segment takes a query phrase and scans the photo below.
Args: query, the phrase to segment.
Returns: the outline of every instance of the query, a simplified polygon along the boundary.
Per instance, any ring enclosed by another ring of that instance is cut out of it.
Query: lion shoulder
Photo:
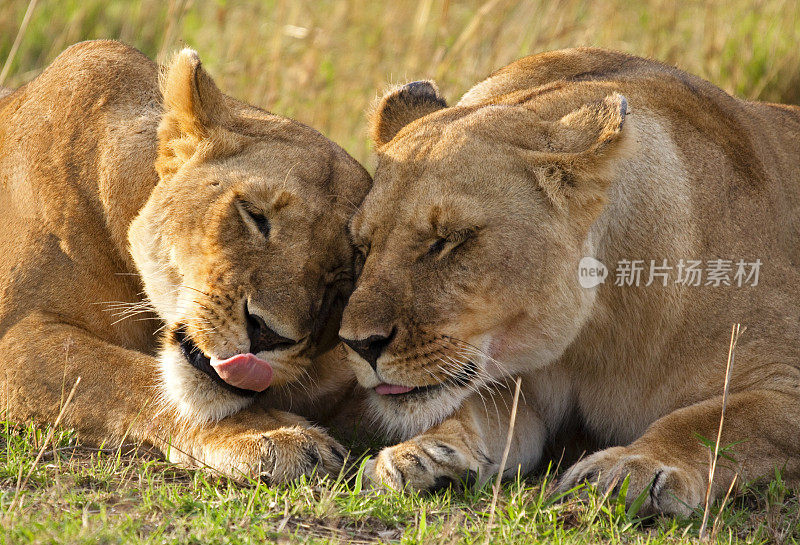
[[[45,120],[61,117],[57,131],[78,123],[83,128],[89,117],[96,117],[99,110],[125,111],[149,103],[157,104],[160,100],[157,65],[136,49],[118,42],[106,40],[80,42],[65,50],[38,76],[15,92],[0,89],[0,121],[24,129],[23,117],[35,116]]]
[[[63,291],[93,284],[95,276],[112,277],[121,265],[131,270],[127,254],[127,226],[158,179],[153,165],[156,154],[156,130],[161,111],[157,65],[133,48],[111,41],[81,42],[63,52],[38,77],[0,99],[0,199],[13,203],[4,216],[5,232],[0,233],[0,247],[8,258],[8,264],[0,268],[0,279],[13,273],[39,278],[33,287],[20,283],[9,288],[19,292],[19,313],[44,305],[65,315],[82,315],[79,297],[63,298]],[[114,294],[114,300],[135,297],[140,289],[116,277],[112,282],[124,295]],[[59,271],[44,277],[37,276],[39,270]],[[138,329],[126,323],[114,330]],[[12,307],[1,305],[0,316]]]

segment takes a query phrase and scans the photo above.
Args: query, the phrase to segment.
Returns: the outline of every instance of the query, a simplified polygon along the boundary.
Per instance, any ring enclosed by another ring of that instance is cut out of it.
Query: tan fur
[[[351,362],[362,386],[373,387],[382,382],[438,388],[397,396],[370,396],[375,415],[405,442],[383,451],[368,468],[374,479],[396,487],[431,488],[476,470],[484,478],[497,471],[508,423],[513,377],[523,377],[523,391],[507,473],[533,468],[561,436],[569,443],[587,434],[601,450],[572,466],[561,479],[561,491],[589,479],[605,487],[630,474],[629,502],[652,484],[644,510],[686,514],[700,503],[706,488],[709,452],[697,436],[716,438],[730,328],[737,321],[749,327],[738,345],[721,445],[733,445],[734,463],[721,462],[713,487],[714,498],[725,492],[736,472],[744,479],[768,478],[779,468],[788,479],[800,477],[800,276],[797,265],[800,254],[800,110],[795,107],[741,101],[700,79],[653,61],[597,49],[574,49],[527,57],[504,68],[470,90],[454,108],[441,108],[378,140],[378,166],[373,187],[351,224],[352,236],[366,256],[362,273],[344,314],[340,334],[357,341],[376,335],[391,337],[373,369],[351,351]],[[614,269],[619,260],[707,260],[716,258],[762,262],[758,286],[681,286],[674,282],[642,286],[614,286]],[[589,290],[578,285],[578,262],[591,255],[612,269],[605,283]],[[427,93],[431,109],[441,100],[430,88]],[[401,101],[393,101],[391,118],[398,119]]]
[[[360,202],[371,183],[368,174],[340,148],[308,127],[236,101],[220,92],[192,49],[181,51],[159,77],[159,67],[136,50],[113,41],[80,42],[64,52],[39,77],[0,101],[0,204],[0,247],[5,258],[0,265],[0,349],[0,402],[10,420],[52,423],[73,383],[82,378],[64,421],[86,441],[141,441],[166,451],[172,460],[195,466],[209,465],[230,475],[261,473],[278,482],[313,470],[334,471],[342,464],[343,448],[300,415],[323,421],[347,392],[352,379],[338,364],[340,352],[330,351],[343,301],[351,289],[351,253],[345,231],[351,208]],[[222,359],[251,350],[244,309],[296,344],[258,352],[274,366],[274,383],[262,394],[237,392],[191,365],[178,344],[181,330],[204,354]],[[252,208],[269,219],[271,231],[265,236],[249,213]]]

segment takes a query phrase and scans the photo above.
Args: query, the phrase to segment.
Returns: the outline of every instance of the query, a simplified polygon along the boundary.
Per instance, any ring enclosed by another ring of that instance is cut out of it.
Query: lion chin
[[[349,362],[362,385],[377,390],[369,397],[373,412],[386,428],[405,440],[380,452],[365,468],[372,481],[399,489],[431,489],[488,477],[499,470],[513,407],[517,407],[505,475],[536,468],[547,452],[562,460],[561,445],[580,455],[582,441],[597,451],[571,465],[560,478],[559,493],[566,493],[589,481],[614,494],[627,481],[627,503],[645,497],[641,513],[691,514],[708,490],[708,447],[697,437],[717,437],[723,391],[729,392],[720,444],[733,445],[730,462],[717,467],[710,500],[723,496],[736,479],[765,479],[781,469],[784,479],[800,478],[800,322],[796,319],[800,296],[800,217],[800,174],[797,151],[800,140],[800,108],[739,100],[695,76],[657,62],[610,51],[580,48],[529,56],[495,72],[450,108],[432,81],[413,82],[390,91],[378,104],[371,122],[378,158],[373,187],[349,225],[361,274],[343,315],[340,336],[349,347]],[[414,394],[416,389],[471,374],[470,385]],[[737,340],[735,366],[726,379],[726,352]],[[748,327],[740,339],[730,328],[736,321]],[[522,385],[515,405],[515,381]]]
[[[425,431],[439,423],[454,412],[469,395],[469,390],[440,387],[434,391],[428,390],[418,392],[414,391],[405,394],[383,395],[371,391],[366,397],[369,411],[370,421],[376,422],[385,436],[400,441],[406,440]]]
[[[4,297],[0,303],[0,342],[6,354],[0,366],[7,387],[0,388],[0,402],[12,420],[54,423],[70,385],[78,384],[62,423],[77,430],[82,441],[93,443],[138,442],[157,447],[172,460],[188,466],[213,468],[235,478],[262,476],[274,483],[305,475],[339,471],[345,450],[311,421],[324,422],[346,410],[353,380],[334,344],[342,307],[352,288],[352,251],[347,238],[348,209],[361,202],[372,181],[364,169],[339,147],[308,127],[225,96],[218,88],[193,49],[184,49],[162,68],[133,48],[111,41],[91,41],[68,48],[38,78],[0,98],[0,192],[7,209],[0,219],[0,245],[6,258],[0,266]]]

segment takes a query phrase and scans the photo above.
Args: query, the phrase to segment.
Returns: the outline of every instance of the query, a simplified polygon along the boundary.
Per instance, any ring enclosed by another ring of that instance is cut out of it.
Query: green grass
[[[255,482],[241,484],[204,472],[179,469],[146,452],[124,453],[117,449],[99,450],[78,446],[72,432],[58,430],[10,512],[20,474],[27,476],[48,432],[31,426],[20,428],[4,423],[0,436],[0,504],[3,532],[0,542],[4,543],[331,543],[396,541],[405,544],[428,543],[484,543],[488,536],[490,543],[687,543],[697,541],[701,514],[688,519],[656,518],[643,521],[618,501],[591,490],[560,500],[547,493],[551,477],[541,476],[506,483],[501,490],[494,526],[487,529],[488,511],[492,496],[491,486],[459,492],[449,490],[435,495],[401,494],[364,488],[355,464],[345,478],[313,478],[285,486],[271,487]],[[747,488],[722,510],[715,541],[722,543],[797,543],[800,538],[800,494],[779,479],[766,486]],[[719,512],[719,504],[711,512],[712,522]]]

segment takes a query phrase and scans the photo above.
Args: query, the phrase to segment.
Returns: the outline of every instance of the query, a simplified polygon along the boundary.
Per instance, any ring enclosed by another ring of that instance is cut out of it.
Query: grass
[[[221,87],[230,94],[316,127],[369,166],[371,153],[364,112],[388,84],[433,77],[451,101],[491,71],[519,57],[540,51],[579,45],[603,46],[660,59],[702,76],[735,95],[745,98],[799,104],[800,92],[800,2],[793,0],[720,0],[675,2],[671,0],[528,0],[435,0],[379,2],[372,0],[251,0],[242,2],[183,0],[38,0],[11,60],[5,68],[30,1],[7,0],[0,11],[0,58],[7,73],[5,84],[14,87],[32,79],[67,46],[84,39],[113,38],[128,42],[159,61],[185,44],[196,48]],[[491,525],[487,524],[493,499],[491,482],[479,490],[424,496],[362,490],[357,477],[310,480],[272,489],[256,483],[241,485],[205,473],[180,470],[147,453],[87,448],[77,444],[73,433],[59,428],[40,429],[0,423],[0,543],[133,543],[368,542],[393,540],[405,543],[535,542],[574,543],[679,543],[699,540],[703,512],[685,520],[662,518],[642,521],[611,498],[593,490],[557,503],[546,493],[550,477],[540,475],[502,485]],[[771,483],[752,488],[745,483],[733,500],[712,506],[708,520],[710,539],[717,542],[796,543],[800,540],[800,491],[777,476]],[[50,431],[54,441],[41,449]]]
[[[491,535],[487,536],[487,518],[492,496],[491,483],[462,493],[449,491],[435,495],[401,494],[363,489],[358,472],[352,467],[348,478],[315,478],[280,487],[236,483],[199,471],[181,470],[144,451],[126,453],[118,449],[88,449],[77,444],[73,433],[59,428],[20,496],[22,501],[9,513],[20,473],[28,473],[50,428],[15,427],[5,422],[0,428],[0,503],[3,530],[0,543],[261,543],[266,542],[323,543],[396,541],[404,544],[479,543],[534,543],[689,543],[699,539],[700,513],[689,519],[657,518],[643,521],[615,500],[588,488],[582,495],[559,501],[547,492],[551,479],[547,474],[506,483],[499,494]],[[720,512],[718,504],[711,509],[711,522],[719,515],[720,521],[713,533],[715,542],[770,543],[796,543],[800,537],[800,494],[777,477],[768,487],[747,488]]]

